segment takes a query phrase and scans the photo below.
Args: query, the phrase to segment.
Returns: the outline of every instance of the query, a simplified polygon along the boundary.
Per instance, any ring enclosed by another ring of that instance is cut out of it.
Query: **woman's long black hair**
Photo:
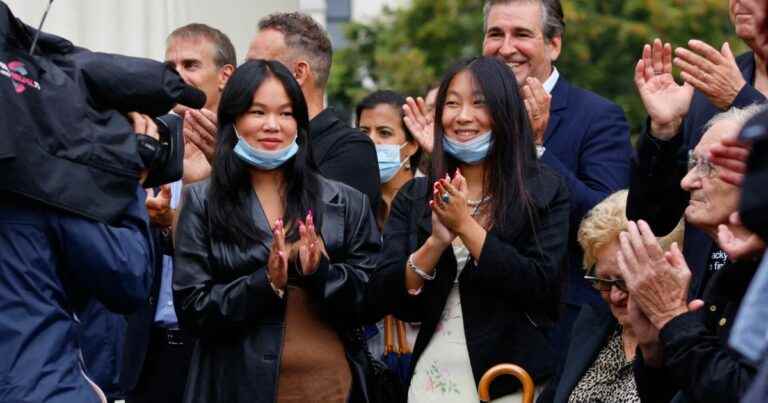
[[[523,100],[519,94],[517,82],[511,69],[501,61],[490,57],[478,57],[462,61],[454,65],[445,75],[439,88],[436,103],[434,144],[430,176],[430,184],[449,173],[453,175],[460,161],[444,151],[443,140],[445,133],[442,120],[448,89],[455,76],[464,71],[469,71],[483,95],[491,117],[492,142],[485,160],[485,176],[483,180],[483,197],[491,196],[491,224],[503,233],[509,231],[515,222],[520,222],[520,217],[528,217],[532,222],[536,216],[530,195],[526,187],[526,179],[537,166],[532,131]],[[431,198],[432,187],[427,188],[427,197]]]
[[[416,139],[403,120],[404,114],[402,106],[406,104],[406,99],[399,93],[389,90],[378,90],[366,96],[356,107],[356,126],[360,127],[360,119],[363,111],[373,109],[382,104],[390,106],[396,110],[400,117],[400,123],[405,135],[406,141],[412,142]],[[422,151],[420,146],[415,153],[409,157],[410,164],[412,173],[415,173],[420,164],[422,156]]]
[[[300,87],[288,69],[278,61],[252,60],[240,66],[231,77],[223,91],[218,111],[218,132],[216,153],[212,165],[211,182],[208,195],[210,223],[213,237],[218,240],[236,245],[244,249],[253,246],[254,242],[270,236],[270,232],[257,227],[251,214],[249,199],[253,193],[250,175],[250,166],[239,159],[233,150],[238,140],[234,127],[236,119],[251,108],[254,94],[267,78],[273,77],[281,82],[291,102],[293,116],[297,123],[299,152],[280,167],[284,174],[284,188],[281,192],[285,198],[285,209],[284,220],[289,241],[297,239],[298,235],[296,220],[304,217],[310,209],[314,210],[315,223],[319,230],[321,224],[320,185],[308,135],[309,131],[308,107]]]

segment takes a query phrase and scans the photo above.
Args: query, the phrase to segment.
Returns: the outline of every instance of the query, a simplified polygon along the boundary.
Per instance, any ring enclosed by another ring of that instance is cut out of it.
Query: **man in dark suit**
[[[365,194],[368,198],[374,211],[380,199],[378,162],[374,145],[370,138],[339,119],[330,108],[325,108],[325,90],[329,76],[332,58],[332,50],[330,40],[324,29],[308,15],[295,13],[278,13],[267,16],[259,22],[259,30],[252,40],[247,55],[248,60],[257,59],[278,60],[289,68],[300,85],[308,106],[310,120],[310,138],[313,149],[313,156],[321,174],[326,177],[349,185]]]
[[[213,153],[208,144],[215,142],[216,128],[215,112],[218,108],[220,94],[234,70],[236,60],[235,51],[228,37],[220,31],[203,24],[190,24],[177,29],[169,36],[165,55],[166,63],[172,66],[187,83],[205,92],[207,100],[205,107],[199,110],[178,107],[173,110],[184,118],[185,155],[184,160],[184,174],[181,180],[156,190],[147,198],[146,205],[150,217],[157,254],[155,261],[153,282],[148,303],[133,315],[128,316],[124,356],[120,382],[121,388],[128,393],[127,403],[162,402],[174,403],[182,401],[192,349],[192,339],[179,327],[173,303],[171,285],[173,266],[172,226],[177,205],[181,194],[182,185],[206,179],[210,174],[210,167],[206,158]]]
[[[535,134],[535,140],[541,160],[564,176],[570,190],[571,206],[571,230],[567,281],[567,292],[564,298],[566,309],[554,336],[557,349],[563,354],[568,342],[568,334],[582,304],[587,303],[603,304],[598,294],[583,278],[582,253],[576,241],[575,233],[585,213],[610,194],[628,185],[632,148],[629,137],[629,127],[621,107],[593,93],[569,84],[553,65],[560,53],[564,30],[563,11],[559,0],[526,1],[522,0],[488,0],[485,5],[485,35],[483,45],[483,55],[499,57],[512,68],[521,87]]]
[[[763,30],[765,1],[730,0],[728,9],[737,34],[753,51],[734,57],[727,42],[718,50],[698,40],[688,41],[689,48],[676,48],[674,65],[680,67],[685,84],[679,86],[672,75],[673,55],[671,45],[656,39],[653,44],[646,44],[635,72],[635,81],[649,117],[649,123],[638,144],[637,157],[634,161],[627,210],[630,220],[646,220],[656,234],[666,234],[677,224],[689,204],[690,194],[679,185],[687,170],[688,152],[699,143],[707,123],[713,116],[730,108],[743,108],[754,103],[763,102],[768,91],[768,74],[765,69],[765,57],[759,53],[758,35]],[[727,256],[704,232],[692,226],[686,226],[683,250],[687,262],[693,272],[692,295],[700,295],[707,279],[725,263]]]

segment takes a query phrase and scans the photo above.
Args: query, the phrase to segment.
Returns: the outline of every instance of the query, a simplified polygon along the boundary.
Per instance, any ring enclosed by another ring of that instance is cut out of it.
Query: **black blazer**
[[[558,372],[552,379],[537,400],[537,403],[567,403],[573,390],[586,372],[591,366],[598,355],[618,327],[618,323],[611,313],[606,304],[593,305],[589,304],[584,304],[571,332],[570,343],[565,361],[559,364]]]
[[[683,216],[684,211],[689,202],[690,194],[680,187],[680,182],[687,172],[687,152],[698,144],[703,134],[702,128],[713,116],[723,111],[714,106],[701,92],[695,90],[688,114],[685,117],[679,133],[669,141],[661,141],[651,138],[648,125],[638,144],[637,155],[633,162],[627,206],[627,217],[632,220],[645,219],[657,235],[661,236],[670,232]],[[691,226],[685,226],[683,253],[689,266],[694,274],[691,297],[699,296],[703,291],[703,279],[713,242],[705,233]],[[765,102],[765,96],[752,86],[755,75],[755,65],[753,53],[748,51],[737,58],[737,63],[747,84],[742,89],[731,106],[742,108],[758,102]]]
[[[181,327],[196,337],[184,398],[185,403],[272,403],[275,399],[284,327],[285,300],[278,297],[267,282],[266,269],[272,238],[262,240],[246,250],[211,239],[208,208],[208,180],[187,186],[183,193],[176,234],[173,281],[174,303]],[[329,259],[323,257],[316,273],[302,278],[308,291],[340,335],[344,343],[353,379],[351,402],[367,402],[365,346],[351,336],[362,323],[365,291],[380,249],[381,237],[365,195],[343,184],[320,177],[322,207],[315,214],[322,217],[321,233]],[[270,225],[254,193],[249,200],[252,217],[258,227],[270,233]]]
[[[373,211],[377,211],[380,198],[378,162],[375,147],[370,138],[354,128],[343,122],[336,116],[331,108],[327,108],[310,121],[310,139],[312,146],[313,157],[321,174],[325,177],[348,185],[362,192],[367,196]]]
[[[469,355],[475,381],[479,381],[483,373],[496,364],[512,362],[522,366],[537,380],[546,379],[554,370],[554,352],[546,335],[556,316],[567,249],[569,214],[568,191],[563,179],[550,168],[540,164],[527,182],[540,221],[533,229],[526,218],[517,219],[514,228],[503,234],[494,228],[488,232],[478,264],[471,259],[459,278],[460,296]],[[431,232],[431,211],[427,206],[427,178],[416,178],[402,188],[394,201],[385,227],[383,260],[370,289],[379,316],[391,311],[402,320],[422,323],[414,348],[411,373],[434,333],[457,274],[456,260],[451,248],[447,249],[437,264],[436,279],[426,283],[419,296],[412,296],[406,291],[404,272],[408,256],[425,242]],[[519,383],[510,376],[492,383],[491,394],[494,398],[510,393],[519,388]]]

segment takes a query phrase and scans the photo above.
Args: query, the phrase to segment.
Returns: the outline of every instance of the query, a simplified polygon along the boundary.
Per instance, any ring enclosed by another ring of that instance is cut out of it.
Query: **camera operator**
[[[121,388],[128,393],[127,403],[154,402],[181,403],[193,345],[190,338],[178,325],[172,298],[171,281],[173,270],[172,226],[182,186],[205,179],[210,175],[211,169],[209,162],[213,157],[217,128],[216,114],[221,92],[235,69],[236,57],[234,48],[228,37],[219,30],[203,24],[193,23],[176,29],[168,36],[165,63],[175,69],[186,83],[204,92],[207,100],[202,110],[179,105],[173,111],[183,118],[184,149],[184,168],[182,180],[164,186],[148,196],[146,204],[160,258],[155,263],[155,274],[149,302],[128,318],[123,365],[120,377]]]
[[[145,191],[137,186],[134,201],[110,225],[53,208],[25,197],[8,192],[0,192],[0,272],[4,273],[0,286],[0,355],[4,364],[0,368],[0,397],[3,401],[64,403],[105,401],[103,393],[86,375],[81,361],[77,335],[79,324],[75,306],[94,297],[112,311],[127,313],[145,301],[149,293],[151,277],[152,248],[147,214],[144,205]],[[151,118],[132,113],[135,132],[157,137],[157,127]],[[146,169],[142,174],[142,181],[147,175]]]

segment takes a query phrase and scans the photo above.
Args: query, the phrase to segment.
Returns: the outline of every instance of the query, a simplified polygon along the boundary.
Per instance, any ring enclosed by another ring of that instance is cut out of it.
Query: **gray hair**
[[[228,36],[219,30],[205,24],[197,23],[192,23],[176,29],[167,37],[167,46],[173,39],[180,38],[192,39],[195,38],[204,38],[208,40],[213,44],[215,52],[214,57],[214,62],[217,67],[220,68],[228,64],[236,67],[236,55],[234,47]]]
[[[287,47],[294,53],[298,53],[307,58],[312,70],[316,75],[316,85],[320,88],[325,88],[329,78],[332,60],[332,47],[330,39],[326,31],[310,16],[297,12],[289,13],[276,13],[268,16],[259,21],[258,26],[259,30],[272,29],[282,33]]]
[[[564,36],[565,28],[564,14],[560,0],[486,0],[483,10],[484,18],[484,31],[486,31],[488,18],[491,8],[497,5],[503,5],[521,2],[534,3],[538,3],[541,8],[541,16],[542,20],[541,25],[544,36],[547,40],[551,40],[556,37],[560,37]]]
[[[707,131],[715,125],[724,122],[731,122],[738,125],[739,127],[743,127],[750,119],[768,108],[765,104],[759,104],[755,103],[743,108],[738,108],[734,107],[724,112],[722,112],[712,117],[704,126],[702,130],[702,133]]]

